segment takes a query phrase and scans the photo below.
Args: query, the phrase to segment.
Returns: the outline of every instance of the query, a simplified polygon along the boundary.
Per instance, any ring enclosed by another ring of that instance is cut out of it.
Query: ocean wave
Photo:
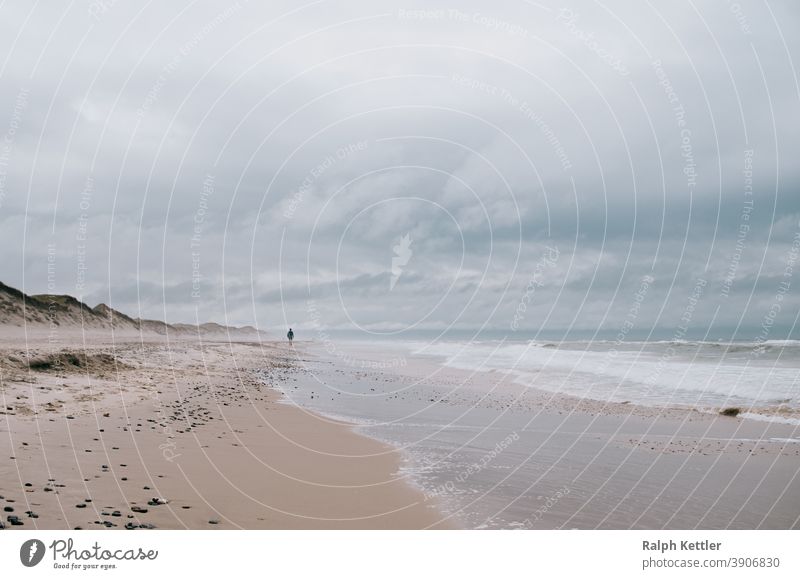
[[[437,357],[445,365],[469,371],[499,371],[514,374],[517,382],[542,390],[611,402],[624,400],[643,405],[662,405],[771,407],[780,402],[793,409],[800,405],[800,389],[796,383],[800,366],[798,352],[770,360],[753,356],[730,357],[730,350],[721,349],[715,355],[706,347],[701,351],[676,349],[674,341],[642,342],[643,348],[639,350],[598,347],[598,342],[584,342],[579,349],[574,342],[567,347],[544,347],[552,342],[517,342],[509,343],[453,342],[428,345],[424,353]],[[786,341],[776,341],[770,346],[785,347]]]

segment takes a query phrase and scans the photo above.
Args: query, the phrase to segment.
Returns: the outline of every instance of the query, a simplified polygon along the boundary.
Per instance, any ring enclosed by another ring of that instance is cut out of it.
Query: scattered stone
[[[2,509],[6,512],[13,512],[14,510],[14,508],[10,506],[7,506]]]
[[[129,530],[142,529],[156,529],[155,525],[150,524],[146,523],[136,524],[131,522],[125,523],[125,528]]]
[[[138,506],[133,506],[131,509],[132,512],[141,513],[146,513],[149,511],[146,508]]]
[[[215,519],[212,519],[208,521],[209,524],[214,525],[218,525],[219,523],[219,521]]]
[[[165,505],[168,501],[165,500],[161,498],[155,497],[148,501],[148,505],[153,506]]]
[[[7,517],[7,521],[13,526],[21,526],[25,524],[20,520],[18,516],[12,515],[11,515]]]
[[[76,507],[77,508],[81,509],[86,508],[87,505],[83,503],[79,503],[81,504],[77,504]]]

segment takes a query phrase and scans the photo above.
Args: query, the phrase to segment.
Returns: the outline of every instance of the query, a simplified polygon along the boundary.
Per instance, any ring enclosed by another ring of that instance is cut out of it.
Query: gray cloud
[[[800,147],[797,7],[745,1],[734,5],[549,3],[461,3],[461,7],[350,1],[299,6],[288,2],[154,6],[85,2],[59,12],[20,4],[4,5],[0,22],[6,57],[0,68],[0,211],[3,281],[34,293],[47,291],[47,244],[57,247],[56,290],[168,321],[216,320],[268,327],[309,324],[309,299],[325,324],[333,328],[489,328],[506,331],[547,247],[558,247],[558,263],[546,269],[529,305],[522,330],[602,327],[614,332],[645,275],[655,278],[637,321],[638,329],[667,332],[676,325],[699,277],[709,281],[696,321],[756,334],[794,257],[792,242],[800,229],[799,169],[792,158]],[[794,289],[784,299],[778,324],[785,335],[799,304]],[[405,234],[411,239],[409,258],[398,267],[394,248]]]

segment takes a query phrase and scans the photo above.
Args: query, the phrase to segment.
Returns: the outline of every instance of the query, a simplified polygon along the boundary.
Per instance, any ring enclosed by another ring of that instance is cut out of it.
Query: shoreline
[[[4,338],[1,344],[4,407],[0,443],[8,458],[0,468],[0,504],[14,510],[3,512],[4,527],[23,529],[122,528],[197,529],[244,528],[273,529],[382,529],[449,528],[453,526],[398,473],[404,460],[399,451],[356,431],[352,425],[333,421],[281,402],[276,384],[288,385],[298,379],[291,352],[283,343],[169,341],[109,341],[90,336],[85,347],[64,347],[39,341],[20,346]],[[46,355],[66,352],[81,357],[79,367],[67,367],[71,361],[57,360],[61,366],[46,367]],[[22,370],[21,354],[31,350],[41,371]],[[266,367],[272,370],[271,384],[263,385],[258,371]],[[6,517],[15,515],[23,525],[11,525]]]
[[[301,392],[294,393],[293,404],[358,423],[358,431],[399,448],[412,460],[404,469],[429,496],[445,503],[445,511],[469,528],[671,528],[675,529],[762,528],[800,528],[800,483],[794,475],[800,467],[800,435],[793,425],[717,415],[687,408],[653,407],[578,398],[523,386],[506,373],[459,370],[436,363],[432,358],[408,355],[405,365],[376,368],[382,358],[397,356],[399,349],[339,343],[336,355],[313,347],[322,364],[309,361],[308,371],[328,379],[333,396],[310,399]],[[349,368],[335,359],[343,354],[362,363]],[[511,435],[499,452],[492,450]]]
[[[798,427],[740,417],[725,417],[688,408],[653,407],[580,398],[525,386],[507,372],[467,370],[444,366],[431,357],[409,354],[402,365],[378,369],[342,362],[314,342],[247,342],[172,340],[108,340],[94,336],[78,349],[31,342],[21,347],[0,339],[3,403],[0,444],[11,459],[0,464],[0,503],[13,509],[2,516],[7,529],[113,528],[384,529],[463,528],[545,529],[574,528],[663,528],[667,529],[800,528],[800,483],[794,476],[800,466]],[[341,343],[337,347],[357,360],[381,359],[397,353],[397,349]],[[7,519],[10,514],[24,525],[12,528]]]

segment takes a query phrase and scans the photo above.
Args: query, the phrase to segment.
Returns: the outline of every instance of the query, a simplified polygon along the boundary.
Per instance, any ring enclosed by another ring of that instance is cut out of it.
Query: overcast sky
[[[793,2],[382,2],[195,2],[153,3],[101,0],[54,3],[5,2],[0,10],[0,280],[31,293],[70,293],[91,304],[106,302],[130,314],[184,322],[211,320],[271,329],[293,325],[307,337],[315,320],[326,327],[384,332],[447,327],[524,332],[545,328],[595,328],[676,329],[688,315],[692,330],[741,326],[739,337],[759,336],[766,318],[770,328],[791,327],[800,305],[800,209],[800,91],[795,67],[800,61],[800,8]]]

